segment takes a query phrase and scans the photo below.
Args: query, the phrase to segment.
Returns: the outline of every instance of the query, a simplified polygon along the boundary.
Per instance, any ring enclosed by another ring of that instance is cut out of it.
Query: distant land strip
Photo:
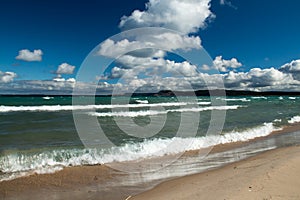
[[[151,96],[155,97],[182,96],[194,96],[192,95],[201,96],[300,96],[300,92],[296,92],[274,91],[267,91],[263,92],[251,91],[227,90],[208,90],[186,91],[179,91],[163,90],[156,93],[145,93],[121,94],[117,95],[115,94],[112,96],[123,96],[144,97],[148,96],[147,97]],[[32,97],[42,97],[46,96],[57,97],[61,96],[62,97],[71,97],[74,95],[70,94],[0,94],[0,97],[27,97],[25,96]],[[73,96],[87,96],[106,97],[110,97],[113,95],[97,95],[81,94],[77,94]]]

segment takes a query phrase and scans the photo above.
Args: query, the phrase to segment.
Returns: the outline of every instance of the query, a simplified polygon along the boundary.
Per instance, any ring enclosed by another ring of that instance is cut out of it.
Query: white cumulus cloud
[[[146,5],[145,11],[136,10],[129,16],[123,16],[119,25],[120,28],[125,29],[130,29],[140,27],[162,27],[172,29],[186,34],[191,33],[197,32],[201,28],[206,27],[206,22],[209,18],[214,16],[210,10],[210,0],[150,0]]]
[[[289,63],[285,64],[286,65],[281,66],[279,70],[285,73],[288,73],[292,75],[295,80],[300,80],[300,59],[296,60],[294,60]]]
[[[13,81],[15,77],[16,79],[17,75],[17,74],[13,72],[4,72],[0,71],[0,83],[8,83]]]
[[[190,34],[197,32],[201,28],[205,28],[206,24],[210,18],[215,17],[210,9],[210,4],[211,0],[149,0],[144,11],[134,10],[130,16],[123,16],[119,25],[121,29],[125,30],[142,27],[160,27],[168,29],[150,30],[152,29],[140,29],[136,36],[130,37],[130,34],[118,40],[108,39],[101,44],[97,53],[101,56],[112,58],[117,58],[116,65],[105,78],[119,78],[136,79],[141,72],[148,76],[158,76],[164,73],[179,74],[190,77],[196,74],[196,66],[192,65],[187,62],[177,62],[171,61],[166,58],[168,52],[172,52],[179,50],[188,51],[192,49],[202,49],[200,37]],[[173,31],[167,30],[172,28]]]
[[[248,72],[240,72],[236,73],[232,71],[227,74],[224,75],[224,82],[226,86],[226,87],[231,88],[253,88],[251,89],[259,88],[261,89],[265,87],[269,87],[271,86],[274,88],[278,87],[278,85],[280,89],[283,86],[288,87],[286,86],[292,85],[299,84],[299,81],[293,79],[292,75],[284,73],[274,68],[260,69],[262,68],[253,68]]]
[[[146,58],[136,57],[129,55],[125,55],[120,57],[116,60],[117,66],[111,69],[107,77],[108,78],[115,78],[132,79],[136,78],[140,75],[153,76],[160,76],[164,74],[164,76],[170,75],[175,76],[194,76],[198,74],[197,70],[197,66],[193,65],[186,61],[182,62],[175,62],[175,61],[162,58]]]
[[[161,49],[169,51],[180,49],[186,50],[193,49],[201,49],[201,39],[197,36],[191,36],[181,35],[177,33],[171,32],[163,32],[165,33],[153,34],[155,35],[145,33],[137,39],[140,40],[129,41],[128,39],[124,39],[116,42],[110,39],[105,40],[100,46],[98,53],[99,55],[107,57],[115,58],[121,55],[132,52],[132,56],[135,53],[137,57],[145,57],[145,55],[152,57],[159,57],[164,56],[164,52],[162,50],[158,50],[154,51],[153,48],[157,49]],[[144,50],[148,48],[152,48],[152,52]]]
[[[58,66],[58,68],[56,72],[58,74],[73,74],[74,72],[75,66],[73,66],[67,63],[62,63],[62,64]]]
[[[294,60],[289,63],[286,64],[280,67],[281,70],[289,72],[300,72],[300,59],[298,60]]]
[[[274,68],[263,69],[257,68],[253,68],[248,73],[251,78],[252,86],[258,87],[267,86],[282,85],[293,84],[293,82],[295,82],[293,78],[290,74],[286,74]]]
[[[227,60],[223,59],[222,56],[217,56],[214,60],[213,62],[214,68],[219,70],[221,72],[227,72],[231,67],[231,69],[235,69],[240,67],[243,65],[235,58],[231,58],[233,59]]]
[[[124,54],[128,52],[133,51],[137,49],[139,49],[143,47],[140,41],[130,41],[127,39],[126,39],[116,42],[110,39],[107,39],[102,43],[98,52],[98,54],[103,56],[115,58],[116,57]]]
[[[36,61],[42,61],[42,57],[43,53],[42,50],[38,49],[39,50],[34,50],[32,53],[31,51],[27,49],[22,49],[24,50],[20,50],[18,56],[16,56],[16,59],[25,61],[29,62]]]
[[[112,79],[117,78],[129,79],[138,78],[136,77],[139,72],[136,70],[130,69],[126,69],[118,67],[113,67],[108,78]],[[141,68],[138,70],[141,71]]]
[[[153,35],[153,41],[151,42],[158,44],[159,47],[164,49],[171,50],[182,49],[186,50],[194,48],[195,49],[200,49],[201,47],[201,39],[197,36],[180,35],[172,32],[167,32],[165,33]],[[151,41],[152,37],[148,38],[148,41]]]

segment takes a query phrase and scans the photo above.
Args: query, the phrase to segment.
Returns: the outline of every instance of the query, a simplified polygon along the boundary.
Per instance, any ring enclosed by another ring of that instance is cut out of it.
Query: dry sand
[[[130,198],[130,200],[185,200],[198,200],[202,199],[209,200],[236,200],[244,199],[242,200],[259,200],[280,199],[285,200],[300,199],[300,146],[277,149],[266,152],[242,161],[228,165],[222,168],[195,175],[188,176],[165,182],[151,190]]]
[[[92,186],[99,184],[103,184],[114,175],[114,171],[109,168],[104,166],[96,165],[97,166],[92,166],[70,167],[58,172],[51,174],[36,174],[24,177],[18,178],[13,180],[0,182],[0,200],[25,200],[46,199],[53,200],[66,199],[79,200],[90,199],[95,196],[95,192]]]

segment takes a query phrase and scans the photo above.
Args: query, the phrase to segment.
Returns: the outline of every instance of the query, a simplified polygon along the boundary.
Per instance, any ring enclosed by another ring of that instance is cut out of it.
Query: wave
[[[150,102],[147,100],[135,100],[136,103],[147,104]]]
[[[238,101],[245,102],[249,102],[252,100],[245,98],[216,98],[221,100],[224,101]]]
[[[282,122],[282,119],[276,119],[272,122]]]
[[[294,97],[289,97],[290,100],[296,100],[298,98]]]
[[[134,104],[117,104],[95,105],[52,105],[30,106],[0,106],[0,113],[11,112],[52,112],[63,111],[84,110],[103,109],[124,108],[133,108],[154,107],[169,107],[178,106],[195,105],[199,105],[203,106],[212,104],[210,103],[212,102],[199,102],[195,103],[191,102],[170,102],[166,103],[156,103],[150,104],[146,103]]]
[[[296,116],[292,117],[289,121],[288,119],[288,123],[292,124],[295,123],[299,123],[300,121],[300,116]]]
[[[201,105],[211,105],[211,102],[199,102],[196,104]]]
[[[46,173],[52,173],[69,166],[93,165],[102,164],[106,164],[116,162],[134,161],[134,160],[151,158],[182,153],[187,151],[196,150],[203,148],[211,147],[215,145],[243,141],[248,141],[248,140],[269,135],[273,131],[278,130],[273,125],[273,123],[264,123],[263,125],[239,132],[232,132],[219,135],[215,135],[203,137],[187,138],[181,138],[177,137],[164,139],[158,138],[150,140],[145,140],[144,142],[127,144],[117,147],[112,147],[108,149],[64,149],[48,151],[37,153],[19,153],[3,155],[0,159],[0,171],[5,175],[0,175],[1,179],[0,181],[12,179],[32,173],[37,173],[41,174]]]
[[[170,102],[168,103],[163,103],[143,104],[122,104],[92,105],[51,105],[31,106],[0,106],[0,113],[7,112],[35,112],[50,111],[54,112],[59,111],[63,111],[82,110],[103,109],[124,108],[133,108],[152,107],[156,107],[163,106],[161,107],[181,106],[185,106],[194,103],[188,102]]]
[[[197,112],[213,110],[235,110],[243,106],[239,106],[235,105],[233,106],[216,106],[204,107],[198,108],[200,107],[192,108],[182,108],[178,109],[160,110],[155,110],[135,111],[115,112],[105,112],[101,113],[97,112],[93,112],[87,113],[92,116],[103,117],[133,117],[146,116],[150,116],[166,114],[173,112]]]
[[[250,97],[253,99],[266,99],[268,98],[263,96],[260,96],[256,97]]]
[[[41,98],[45,99],[43,100],[47,100],[54,99],[54,97],[50,97],[46,96]]]

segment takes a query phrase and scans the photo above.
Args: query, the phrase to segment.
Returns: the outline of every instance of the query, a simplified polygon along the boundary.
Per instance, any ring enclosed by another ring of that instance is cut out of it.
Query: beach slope
[[[238,199],[250,200],[257,199],[263,200],[272,199],[300,199],[300,146],[292,147],[282,148],[266,152],[242,161],[228,165],[224,167],[199,174],[188,176],[165,182],[150,190],[129,199],[131,200],[162,200],[166,199],[170,200],[203,199]]]

